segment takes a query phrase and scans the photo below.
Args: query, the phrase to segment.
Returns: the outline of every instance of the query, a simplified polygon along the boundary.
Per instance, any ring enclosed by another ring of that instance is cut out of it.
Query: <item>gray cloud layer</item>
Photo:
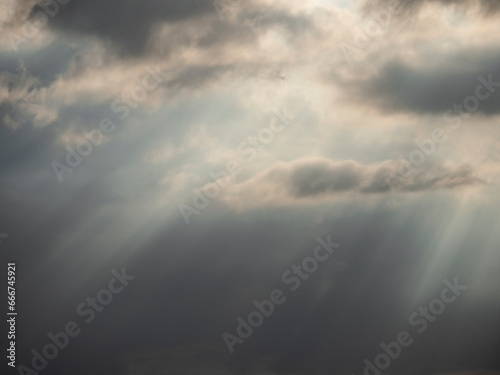
[[[118,0],[103,1],[93,0],[74,0],[60,7],[59,14],[51,20],[51,26],[67,31],[80,34],[94,35],[114,43],[124,52],[134,55],[144,52],[152,29],[156,25],[161,22],[177,22],[188,18],[192,19],[209,12],[215,12],[211,0],[188,0],[182,1],[168,0],[164,1],[150,0],[137,1],[131,0],[122,1]],[[30,13],[35,14],[41,7],[36,4]]]
[[[476,97],[479,104],[475,112],[489,116],[500,114],[498,103],[500,95],[500,51],[496,49],[474,49],[458,53],[438,55],[432,65],[428,64],[413,66],[399,58],[395,58],[382,64],[377,73],[367,77],[343,79],[332,74],[333,80],[344,85],[349,99],[374,105],[385,112],[410,112],[422,114],[443,114],[449,110],[459,113],[454,107],[455,104],[463,107],[466,99],[471,96]],[[483,82],[490,76],[494,83],[486,88]],[[477,91],[478,85],[483,87]]]
[[[286,163],[280,162],[267,170],[242,183],[230,187],[228,196],[223,198],[231,204],[242,205],[290,204],[305,199],[322,199],[344,194],[358,194],[391,193],[391,186],[387,177],[397,174],[398,165],[389,161],[383,163],[371,165],[365,165],[352,161],[337,162],[323,158],[299,159]],[[402,192],[420,192],[441,189],[450,189],[459,187],[484,183],[484,181],[476,176],[475,171],[469,166],[464,165],[457,168],[437,167],[416,170],[393,187]]]

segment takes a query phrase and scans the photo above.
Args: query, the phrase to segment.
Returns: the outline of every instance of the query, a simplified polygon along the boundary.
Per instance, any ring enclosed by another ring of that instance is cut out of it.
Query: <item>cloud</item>
[[[50,21],[50,27],[54,30],[80,36],[94,36],[114,47],[123,56],[132,56],[136,57],[146,54],[151,48],[152,38],[159,29],[166,25],[172,26],[177,34],[162,41],[168,45],[163,49],[170,51],[180,41],[184,41],[184,46],[195,45],[208,48],[215,43],[225,44],[229,41],[247,41],[256,39],[252,32],[258,30],[264,31],[275,26],[281,26],[293,35],[313,26],[306,17],[291,14],[287,8],[279,9],[268,9],[259,2],[251,1],[236,5],[225,2],[225,6],[235,11],[238,16],[220,20],[212,0],[188,0],[182,1],[168,0],[160,1],[156,0],[126,1],[113,0],[104,2],[93,0],[74,0],[60,7],[58,12]],[[197,32],[196,39],[189,35],[189,30],[182,28],[189,23]],[[41,9],[41,5],[35,4],[30,11],[31,18]],[[207,23],[209,26],[205,35],[199,33]],[[245,21],[257,23],[249,26]]]
[[[148,0],[139,1],[129,0],[124,1],[114,0],[103,2],[95,0],[74,0],[60,7],[59,12],[51,21],[50,25],[54,28],[75,33],[91,35],[113,42],[121,51],[131,55],[141,54],[145,50],[151,30],[158,24],[162,22],[178,22],[189,18],[193,19],[208,12],[215,12],[211,0],[189,0],[181,1],[168,0],[164,1]],[[42,9],[38,4],[32,8],[31,15]]]
[[[26,293],[34,296],[22,306],[29,315],[20,329],[19,363],[30,364],[32,349],[47,343],[47,333],[62,330],[77,305],[106,285],[110,269],[126,265],[139,281],[118,298],[70,344],[72,352],[50,362],[51,373],[100,374],[252,374],[363,373],[363,359],[400,329],[407,329],[407,313],[415,302],[428,303],[440,290],[443,277],[482,275],[477,299],[498,295],[497,278],[484,278],[487,267],[498,273],[498,200],[495,190],[499,175],[496,118],[478,117],[411,174],[392,193],[385,176],[398,173],[399,163],[388,160],[398,151],[407,156],[432,125],[443,122],[433,116],[474,93],[478,75],[497,77],[500,49],[480,47],[495,44],[494,25],[479,17],[468,25],[451,25],[438,17],[413,29],[402,22],[381,38],[372,38],[361,66],[373,63],[378,72],[365,76],[352,64],[351,79],[338,69],[335,78],[319,83],[312,79],[317,53],[354,40],[363,20],[353,12],[352,4],[337,7],[332,0],[307,2],[240,0],[225,20],[219,19],[211,1],[89,1],[71,0],[40,32],[41,39],[20,45],[19,53],[0,51],[0,108],[5,126],[0,126],[0,154],[1,230],[11,235],[2,245],[24,268]],[[487,315],[475,308],[476,314],[452,321],[449,331],[429,329],[430,345],[415,343],[402,361],[395,362],[390,372],[429,372],[457,366],[454,358],[468,358],[477,369],[493,357],[491,339],[498,330],[498,308]],[[236,330],[236,316],[248,317],[256,300],[268,299],[272,289],[289,287],[279,282],[283,271],[310,254],[317,236],[328,236],[342,244],[338,257],[327,262],[294,293],[287,293],[288,301],[229,359],[221,333]],[[232,159],[240,160],[239,145],[272,124],[273,111],[297,112],[306,98],[309,104],[291,124],[242,168],[240,176],[186,226],[176,206],[193,198],[193,193]],[[112,119],[117,128],[59,183],[50,162],[66,162],[68,145],[77,150],[103,117]],[[110,106],[143,82],[149,68],[163,71],[167,78],[123,119]],[[15,5],[21,26],[36,3],[31,0]],[[483,115],[496,115],[496,94],[478,108]],[[264,354],[276,357],[276,366],[251,366]],[[353,96],[352,106],[329,100],[340,92]],[[465,47],[460,54],[441,47],[443,41]],[[326,13],[312,10],[312,3],[333,3]],[[490,184],[486,189],[476,171],[465,162],[478,167]],[[386,113],[366,116],[366,104]],[[425,359],[429,352],[440,361],[429,365]],[[451,341],[465,344],[450,351]],[[488,335],[478,335],[478,328],[488,328]]]
[[[500,0],[477,0],[473,1],[465,0],[389,0],[391,1],[383,0],[374,0],[376,1],[367,0],[364,5],[365,9],[381,8],[385,7],[389,4],[397,9],[401,9],[403,15],[411,17],[425,5],[431,3],[445,5],[445,6],[456,5],[464,8],[465,9],[476,8],[484,16],[490,16],[500,10]]]
[[[345,77],[332,75],[332,80],[344,87],[348,99],[357,103],[365,103],[378,108],[385,113],[406,112],[421,114],[443,114],[457,105],[464,106],[464,102],[469,96],[476,97],[479,104],[475,112],[488,116],[494,116],[500,114],[500,108],[497,104],[500,94],[499,86],[493,86],[500,81],[500,51],[498,47],[490,49],[478,48],[467,48],[459,52],[434,54],[432,62],[424,63],[425,52],[410,61],[400,56],[384,61],[376,72],[370,75]],[[482,84],[483,80],[487,81],[490,74],[495,84],[489,89]],[[483,85],[478,94],[477,89],[479,85]]]
[[[280,162],[244,182],[229,187],[227,192],[222,198],[226,203],[238,207],[260,205],[287,205],[302,202],[309,202],[320,201],[338,196],[353,195],[361,195],[381,193],[391,193],[391,188],[388,183],[387,176],[397,173],[397,164],[391,161],[386,161],[378,164],[364,165],[352,160],[336,161],[324,158],[305,158],[288,162]],[[419,192],[440,189],[450,189],[458,187],[485,183],[476,176],[474,170],[469,166],[464,165],[457,168],[445,167],[432,167],[426,170],[422,169],[417,170],[406,178],[405,182],[399,192]]]

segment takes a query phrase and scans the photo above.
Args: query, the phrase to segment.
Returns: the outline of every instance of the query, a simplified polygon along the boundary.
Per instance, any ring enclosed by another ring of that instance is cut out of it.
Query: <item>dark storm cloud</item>
[[[212,0],[163,1],[153,0],[138,1],[134,0],[119,1],[115,0],[103,2],[93,0],[87,1],[73,0],[67,4],[61,5],[56,15],[50,19],[50,26],[63,32],[68,31],[77,34],[95,36],[112,44],[121,54],[136,56],[145,53],[149,47],[149,39],[156,26],[162,23],[168,23],[175,24],[181,21],[199,19],[207,14],[212,16],[213,23],[207,31],[206,35],[197,36],[196,39],[181,30],[172,35],[166,36],[162,49],[163,53],[171,53],[179,43],[184,46],[195,44],[204,48],[236,41],[240,43],[255,39],[256,35],[255,31],[268,29],[274,27],[282,27],[288,32],[295,36],[314,25],[305,17],[300,15],[293,15],[279,9],[252,9],[251,2],[244,3],[248,10],[238,6],[224,4],[240,11],[239,18],[236,22],[219,19]],[[39,11],[40,5],[35,5],[31,11],[32,16]]]
[[[474,101],[479,103],[474,112],[488,116],[500,114],[500,107],[498,103],[500,96],[500,50],[496,48],[491,50],[479,49],[472,49],[453,54],[436,56],[432,65],[423,63],[412,66],[401,59],[396,58],[384,63],[377,73],[369,77],[360,79],[344,79],[336,77],[333,79],[344,86],[347,97],[351,100],[370,104],[375,106],[386,112],[410,112],[422,114],[443,114],[449,110],[459,113],[460,109],[454,109],[454,105],[474,107]],[[475,97],[468,103],[463,103],[470,97]]]
[[[212,1],[206,0],[187,0],[183,1],[167,0],[163,1],[151,0],[138,1],[134,0],[123,1],[119,0],[102,1],[94,0],[73,0],[67,4],[60,6],[59,13],[50,20],[50,25],[63,31],[93,35],[116,44],[122,52],[134,55],[144,52],[152,29],[156,25],[162,22],[175,22],[190,18],[195,18],[209,12],[215,12]],[[37,4],[32,10],[33,15],[41,8]]]

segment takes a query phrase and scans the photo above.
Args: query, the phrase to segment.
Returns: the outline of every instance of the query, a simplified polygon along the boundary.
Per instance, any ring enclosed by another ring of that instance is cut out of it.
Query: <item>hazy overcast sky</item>
[[[60,0],[0,0],[0,225],[3,281],[7,261],[17,262],[17,363],[42,374],[103,375],[215,374],[378,375],[372,366],[383,347],[406,331],[412,339],[381,373],[390,375],[499,374],[500,324],[500,0]],[[40,372],[32,368],[33,349],[41,353],[50,340],[47,334],[61,332],[71,320],[82,330]],[[131,279],[109,304],[86,315],[80,305],[100,293],[124,267]],[[244,339],[237,331],[257,308],[254,301],[273,300],[273,312]],[[439,309],[445,309],[427,319],[421,309]],[[22,372],[2,363],[13,374]],[[464,289],[449,289],[456,282]]]

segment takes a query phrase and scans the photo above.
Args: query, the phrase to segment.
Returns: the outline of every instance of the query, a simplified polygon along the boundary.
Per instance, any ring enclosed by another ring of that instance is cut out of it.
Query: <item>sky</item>
[[[500,44],[498,0],[119,0],[0,0],[0,246],[2,283],[10,279],[8,263],[15,263],[15,282],[1,287],[6,309],[10,287],[15,289],[15,315],[9,315],[2,334],[9,355],[1,365],[11,374],[138,375],[188,374],[259,375],[500,375],[500,194]]]

